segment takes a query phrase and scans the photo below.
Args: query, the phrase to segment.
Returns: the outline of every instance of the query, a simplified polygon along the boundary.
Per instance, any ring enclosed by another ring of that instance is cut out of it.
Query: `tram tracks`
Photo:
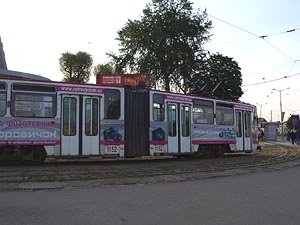
[[[192,180],[210,177],[225,176],[269,170],[275,170],[300,165],[300,149],[272,144],[268,144],[261,151],[257,151],[251,154],[240,154],[230,155],[220,158],[197,159],[185,160],[156,160],[124,161],[120,162],[116,161],[108,162],[95,161],[91,162],[57,163],[47,163],[43,165],[36,166],[30,165],[0,165],[0,189],[15,189],[16,185],[23,183],[33,183],[40,182],[47,183],[56,182],[60,183],[62,187],[110,185],[119,184],[153,183],[164,182],[171,182]]]

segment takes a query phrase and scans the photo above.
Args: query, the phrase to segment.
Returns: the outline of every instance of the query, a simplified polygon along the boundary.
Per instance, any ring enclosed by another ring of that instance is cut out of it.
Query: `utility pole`
[[[272,90],[278,91],[279,92],[280,104],[280,119],[281,125],[282,139],[283,141],[283,134],[284,136],[283,127],[284,112],[282,110],[282,105],[281,92],[286,90],[290,88],[289,87],[285,89],[282,89],[278,90],[273,88]]]
[[[272,109],[271,112],[271,122],[273,122],[272,119]]]
[[[262,104],[256,103],[256,105],[260,106],[260,129],[262,126],[262,106],[266,104],[267,104],[267,102]]]

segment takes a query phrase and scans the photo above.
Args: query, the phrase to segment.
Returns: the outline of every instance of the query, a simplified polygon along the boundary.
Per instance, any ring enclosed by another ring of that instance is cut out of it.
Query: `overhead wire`
[[[275,46],[267,40],[265,38],[272,36],[273,36],[286,33],[290,33],[295,31],[300,30],[300,28],[291,29],[286,31],[269,35],[258,35],[245,29],[235,25],[222,19],[221,19],[210,14],[208,14],[209,16],[213,18],[229,25],[247,33],[251,35],[256,37],[257,38],[262,39],[273,48],[281,54],[287,58],[291,61],[295,61],[293,59],[286,54],[281,50]]]
[[[258,38],[259,38],[261,37],[251,32],[244,29],[233,24],[221,19],[214,16],[210,14],[208,14],[209,16],[216,19],[220,21],[236,28],[245,32]]]
[[[279,52],[284,56],[290,60],[290,61],[294,62],[295,61],[286,54],[278,48],[272,44],[267,40],[264,38],[263,39],[264,41]]]
[[[300,30],[300,28],[296,28],[281,32],[271,34],[267,35],[258,35],[245,29],[235,25],[222,19],[221,19],[210,14],[207,14],[211,17],[216,19],[220,21],[236,28],[243,31],[256,37],[256,38],[260,38],[262,39],[268,37],[279,35],[287,33],[290,33],[295,31]]]
[[[284,79],[291,77],[300,75],[300,73],[295,73],[297,74],[287,75],[283,77],[274,79],[261,82],[259,82],[251,84],[246,85],[242,85],[243,87],[250,86],[254,86],[256,85],[268,83]]]
[[[256,37],[248,40],[258,39],[262,39],[270,46],[277,51],[286,58],[290,61],[294,63],[287,74],[289,74],[292,70],[294,67],[296,62],[300,60],[296,60],[297,58],[294,60],[290,57],[284,52],[270,42],[271,41],[266,40],[266,38],[273,36],[280,35],[293,32],[300,30],[300,28],[296,28],[281,32],[272,34],[264,35],[258,35],[245,29],[240,27],[221,19],[214,16],[210,14],[208,14],[209,16],[213,18],[229,25],[233,27],[249,34]],[[300,73],[295,73],[297,74],[287,75],[283,77],[256,83],[247,85],[243,85],[243,87],[249,86],[253,86],[263,84],[272,82],[284,79],[291,77],[300,75]]]
[[[292,29],[285,31],[272,34],[267,35],[263,35],[264,37],[268,37],[280,35],[293,32],[299,30],[300,30],[300,28],[295,28],[293,29]]]

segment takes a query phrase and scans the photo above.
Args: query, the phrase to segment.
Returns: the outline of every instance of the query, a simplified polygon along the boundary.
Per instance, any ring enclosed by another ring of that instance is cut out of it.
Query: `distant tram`
[[[227,152],[251,152],[257,148],[256,121],[256,106],[249,104],[173,93],[146,89],[143,85],[139,87],[129,87],[123,84],[109,86],[105,85],[78,84],[19,78],[9,76],[0,70],[0,158],[5,160],[12,159],[39,162],[43,162],[47,156],[61,157],[130,157],[164,155],[184,156],[210,154],[223,154]]]

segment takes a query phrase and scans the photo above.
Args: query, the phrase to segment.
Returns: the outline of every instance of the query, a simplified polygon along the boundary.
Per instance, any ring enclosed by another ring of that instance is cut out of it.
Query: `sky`
[[[269,121],[280,121],[280,98],[286,121],[290,114],[300,114],[300,2],[296,0],[191,0],[194,9],[202,11],[206,9],[213,26],[210,32],[212,36],[210,41],[203,47],[211,53],[219,53],[232,58],[238,63],[241,69],[243,82],[242,88],[244,92],[241,101],[256,105],[258,109],[258,115]],[[107,1],[91,0],[25,0],[0,0],[0,34],[5,54],[8,69],[41,75],[55,81],[62,81],[62,74],[59,69],[59,59],[62,53],[84,51],[92,55],[94,65],[110,62],[106,53],[111,52],[118,53],[117,31],[122,29],[128,20],[139,19],[143,14],[143,9],[152,0],[111,0]],[[95,82],[94,76],[90,82]]]

